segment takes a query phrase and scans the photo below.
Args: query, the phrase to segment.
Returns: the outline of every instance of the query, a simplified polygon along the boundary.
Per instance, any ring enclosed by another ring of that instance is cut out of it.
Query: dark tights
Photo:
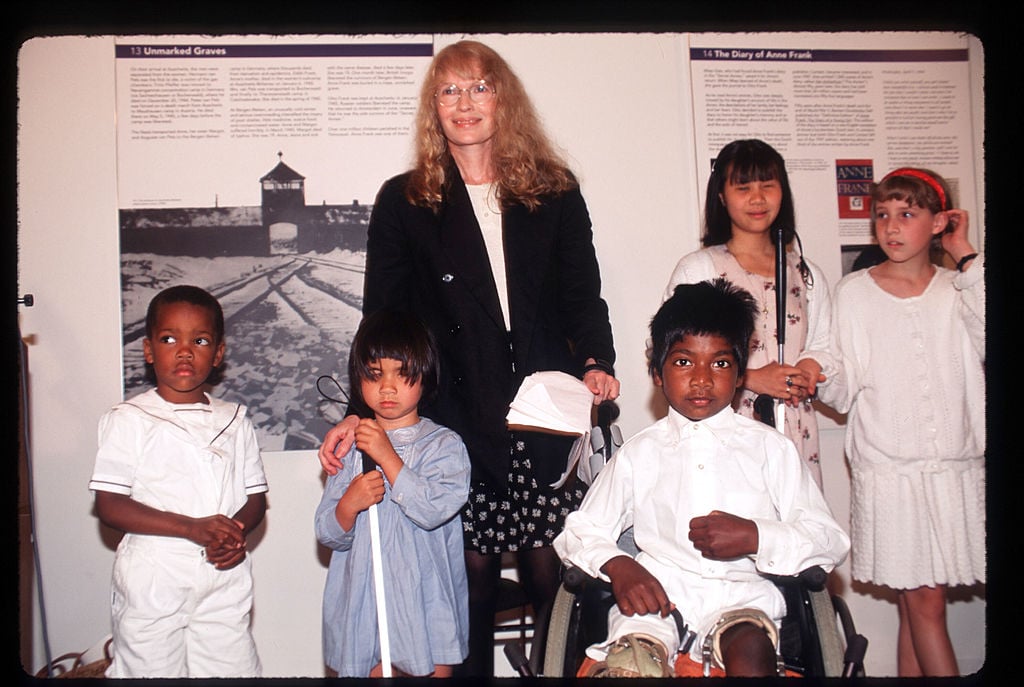
[[[468,548],[465,552],[469,593],[469,657],[456,673],[462,677],[492,677],[494,673],[494,647],[493,634],[499,578],[501,574],[501,554],[482,554]],[[532,606],[535,627],[530,667],[537,671],[543,659],[543,647],[547,623],[552,603],[560,582],[560,561],[551,546],[522,550],[515,553],[518,578]]]

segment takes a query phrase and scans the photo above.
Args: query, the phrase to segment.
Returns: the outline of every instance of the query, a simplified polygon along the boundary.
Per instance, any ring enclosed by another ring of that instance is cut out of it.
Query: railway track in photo
[[[160,290],[177,283],[193,283],[210,291],[220,302],[225,314],[227,348],[223,379],[213,392],[220,397],[242,402],[249,407],[264,451],[315,448],[331,423],[344,411],[321,397],[316,388],[317,377],[332,375],[342,387],[348,386],[345,373],[349,345],[361,317],[363,269],[362,254],[332,255],[305,254],[249,258],[248,264],[236,258],[205,260],[162,256],[161,277],[153,278],[152,273],[128,275],[128,280],[151,293],[135,295],[134,316],[125,315],[124,340],[125,396],[131,396],[148,386],[141,341],[145,334],[145,304]]]

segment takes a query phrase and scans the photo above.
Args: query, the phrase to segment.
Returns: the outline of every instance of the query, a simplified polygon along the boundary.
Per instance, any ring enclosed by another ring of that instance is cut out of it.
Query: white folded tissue
[[[559,479],[549,486],[557,488],[563,485],[575,466],[579,463],[578,475],[588,486],[597,472],[593,470],[590,460],[579,460],[590,449],[591,415],[594,404],[594,395],[580,379],[559,371],[542,371],[531,374],[524,379],[511,404],[506,419],[509,427],[578,436],[566,460],[565,469]]]

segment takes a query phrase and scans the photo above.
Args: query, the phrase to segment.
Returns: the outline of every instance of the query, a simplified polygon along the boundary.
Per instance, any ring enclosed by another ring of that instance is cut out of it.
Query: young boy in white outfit
[[[785,602],[777,586],[762,574],[792,575],[817,564],[828,572],[846,557],[850,539],[833,518],[821,492],[791,441],[778,431],[734,412],[730,402],[742,384],[757,305],[747,292],[721,280],[679,286],[652,319],[649,371],[670,405],[668,416],[629,439],[599,474],[578,511],[571,514],[553,546],[564,561],[611,583],[617,604],[610,609],[608,641],[588,648],[587,655],[596,662],[589,676],[669,676],[684,639],[673,613],[676,609],[696,635],[689,657],[699,662],[706,638],[713,648],[715,665],[729,675],[774,675],[777,668],[777,627],[785,613]],[[617,548],[618,535],[631,526],[638,552],[634,558]]]
[[[156,379],[156,387],[114,407],[99,421],[99,450],[89,487],[95,494],[96,513],[103,523],[125,533],[116,552],[112,585],[112,662],[107,677],[257,677],[262,673],[250,627],[253,592],[250,558],[246,554],[246,535],[263,520],[268,488],[254,431],[244,406],[211,397],[204,391],[213,372],[222,362],[225,348],[223,312],[215,297],[196,286],[175,286],[161,292],[149,303],[143,351]]]

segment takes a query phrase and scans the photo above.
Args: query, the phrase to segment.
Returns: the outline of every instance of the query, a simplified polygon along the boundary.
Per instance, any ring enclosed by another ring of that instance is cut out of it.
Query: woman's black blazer
[[[418,315],[436,337],[441,359],[440,383],[436,396],[421,406],[421,413],[458,432],[468,447],[475,479],[485,480],[497,487],[506,485],[510,455],[510,441],[504,417],[523,377],[539,370],[559,370],[579,377],[587,357],[614,362],[614,351],[607,305],[600,295],[601,283],[586,204],[578,188],[546,198],[533,212],[519,204],[502,211],[511,331],[507,332],[485,244],[466,189],[456,169],[449,175],[454,178],[438,211],[410,204],[405,195],[408,173],[386,181],[377,196],[369,224],[363,314],[386,308],[410,311]],[[551,483],[561,474],[571,441],[534,434],[515,434],[527,442],[538,478]]]

